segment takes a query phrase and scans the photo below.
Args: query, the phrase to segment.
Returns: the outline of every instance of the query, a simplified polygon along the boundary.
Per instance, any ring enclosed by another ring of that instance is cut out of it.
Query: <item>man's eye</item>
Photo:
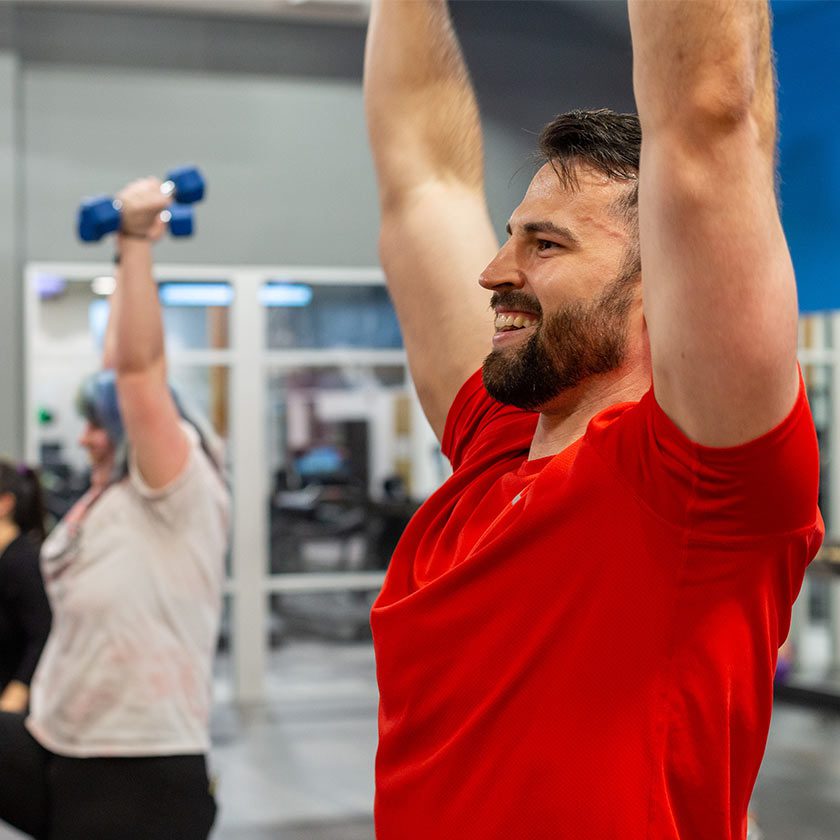
[[[547,240],[541,239],[537,239],[537,247],[538,251],[543,251],[548,250],[554,248],[559,248],[561,247],[558,243]]]

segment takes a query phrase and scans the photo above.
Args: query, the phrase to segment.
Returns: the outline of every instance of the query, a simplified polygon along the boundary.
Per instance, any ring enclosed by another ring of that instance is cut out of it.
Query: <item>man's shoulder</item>
[[[737,446],[711,447],[694,442],[659,405],[651,388],[638,403],[616,405],[595,416],[585,437],[609,468],[651,509],[668,520],[695,531],[729,537],[788,533],[812,527],[817,517],[819,456],[815,432],[804,389],[787,417],[767,433]]]

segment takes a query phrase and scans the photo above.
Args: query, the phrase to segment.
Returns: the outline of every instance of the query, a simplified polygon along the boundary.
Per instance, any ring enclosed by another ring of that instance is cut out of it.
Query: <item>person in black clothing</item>
[[[45,535],[44,516],[38,477],[31,469],[0,461],[0,711],[24,712],[28,706],[30,682],[50,630],[51,614],[39,567],[39,546]]]

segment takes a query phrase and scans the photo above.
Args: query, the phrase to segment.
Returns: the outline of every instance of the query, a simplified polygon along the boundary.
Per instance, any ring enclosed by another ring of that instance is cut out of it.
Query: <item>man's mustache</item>
[[[495,309],[500,308],[524,312],[540,316],[542,315],[542,309],[540,303],[533,297],[523,292],[516,290],[509,291],[494,292],[490,301],[490,308]]]

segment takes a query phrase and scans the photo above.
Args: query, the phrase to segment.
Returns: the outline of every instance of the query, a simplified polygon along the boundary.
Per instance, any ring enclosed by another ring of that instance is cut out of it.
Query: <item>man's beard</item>
[[[637,271],[627,271],[612,281],[598,298],[590,303],[573,303],[541,320],[534,333],[523,346],[505,350],[492,350],[483,363],[483,380],[488,393],[499,402],[527,410],[540,410],[565,391],[575,387],[588,377],[613,371],[622,364],[626,356],[629,312],[633,301]],[[518,291],[494,293],[491,305],[540,315],[541,309],[536,300]]]

